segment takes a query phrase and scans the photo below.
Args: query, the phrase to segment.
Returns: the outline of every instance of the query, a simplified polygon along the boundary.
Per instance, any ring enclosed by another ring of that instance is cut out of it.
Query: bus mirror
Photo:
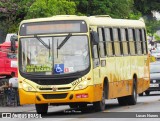
[[[91,31],[91,40],[94,45],[97,45],[99,43],[99,39],[98,35],[96,31]]]
[[[15,52],[16,48],[16,42],[14,41],[17,41],[17,35],[12,35],[10,39],[11,43],[11,51],[14,52]]]

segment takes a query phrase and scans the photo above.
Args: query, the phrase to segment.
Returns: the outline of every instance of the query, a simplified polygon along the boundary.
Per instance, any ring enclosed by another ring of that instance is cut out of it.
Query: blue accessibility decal
[[[54,72],[55,74],[59,74],[64,73],[64,64],[55,64],[54,68]]]

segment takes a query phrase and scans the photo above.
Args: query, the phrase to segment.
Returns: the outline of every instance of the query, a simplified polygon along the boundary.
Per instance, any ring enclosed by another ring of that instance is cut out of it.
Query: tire
[[[127,97],[119,97],[118,100],[119,105],[123,106],[128,105]]]
[[[95,102],[94,101],[93,106],[95,110],[96,111],[104,111],[105,109],[105,90],[103,86],[102,96],[102,100],[101,101]]]
[[[139,94],[139,96],[143,96],[143,92]]]
[[[47,114],[48,110],[48,104],[35,104],[35,107],[38,114]]]
[[[151,94],[149,93],[151,92],[147,91],[144,93],[148,96]]]
[[[137,85],[135,80],[133,83],[133,86],[132,95],[131,95],[127,97],[128,99],[127,98],[128,104],[129,105],[135,105],[137,102]]]

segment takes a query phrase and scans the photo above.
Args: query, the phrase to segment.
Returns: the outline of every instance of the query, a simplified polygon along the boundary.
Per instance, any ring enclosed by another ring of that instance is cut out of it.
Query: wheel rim
[[[137,95],[136,90],[134,85],[134,90],[133,95],[136,102],[137,100]]]

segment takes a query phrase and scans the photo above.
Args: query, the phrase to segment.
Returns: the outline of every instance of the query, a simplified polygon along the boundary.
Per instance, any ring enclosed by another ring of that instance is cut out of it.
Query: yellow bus
[[[65,15],[59,15],[51,17],[23,20],[20,24],[18,35],[19,46],[18,57],[19,75],[18,73],[20,103],[21,105],[26,104],[35,104],[35,106],[37,113],[48,113],[48,106],[53,105],[68,105],[72,108],[76,108],[87,107],[88,104],[93,104],[95,111],[101,111],[105,110],[105,99],[110,99],[117,98],[120,105],[135,105],[137,101],[137,95],[140,94],[149,87],[149,59],[147,47],[145,24],[143,20],[138,20],[116,19],[112,18],[107,15],[92,16],[88,17],[87,16]]]

